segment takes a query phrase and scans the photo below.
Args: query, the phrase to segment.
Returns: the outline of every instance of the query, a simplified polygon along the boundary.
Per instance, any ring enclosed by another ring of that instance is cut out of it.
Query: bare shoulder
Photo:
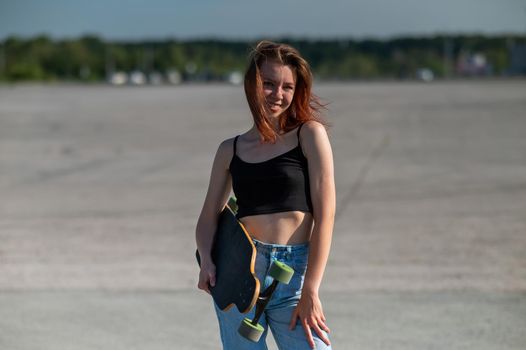
[[[318,164],[326,160],[332,159],[332,151],[327,131],[324,125],[316,121],[307,121],[300,131],[300,141],[302,150],[305,157],[309,160],[311,164]]]
[[[308,130],[312,132],[321,132],[319,131],[326,133],[326,127],[321,123],[317,121],[313,120],[309,121],[308,121],[303,124],[302,132],[303,134],[303,130]]]
[[[306,146],[311,146],[319,142],[328,142],[328,134],[326,129],[324,125],[319,122],[315,121],[309,121],[304,123],[302,128],[300,132],[300,136],[302,143]]]
[[[233,152],[234,144],[235,137],[233,137],[223,141],[220,143],[216,153],[216,161],[228,168],[230,162],[233,156]]]
[[[235,137],[231,137],[233,138],[229,138],[221,142],[218,149],[218,152],[226,152],[230,151],[231,154],[233,151],[233,149]]]

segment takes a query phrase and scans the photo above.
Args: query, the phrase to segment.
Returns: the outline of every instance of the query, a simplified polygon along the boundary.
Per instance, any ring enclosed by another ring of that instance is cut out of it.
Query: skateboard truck
[[[258,297],[257,301],[255,314],[253,319],[245,318],[240,325],[238,331],[240,335],[249,340],[257,343],[264,331],[264,329],[258,322],[271,298],[275,290],[280,282],[285,284],[289,283],[294,273],[294,269],[283,263],[278,261],[274,261],[269,271],[269,275],[274,279],[271,285],[264,290]]]

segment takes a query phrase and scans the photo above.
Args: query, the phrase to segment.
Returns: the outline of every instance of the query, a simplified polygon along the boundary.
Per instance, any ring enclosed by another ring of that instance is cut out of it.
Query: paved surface
[[[241,87],[219,85],[134,88],[117,88],[102,86],[0,86],[0,350],[63,349],[220,349],[216,320],[208,296],[196,290],[197,268],[194,259],[194,228],[205,193],[213,155],[219,142],[250,127],[250,118]],[[526,119],[526,81],[513,81],[412,83],[318,84],[316,92],[330,102],[328,113],[335,156],[338,208],[333,248],[321,294],[335,349],[524,349],[526,345]]]

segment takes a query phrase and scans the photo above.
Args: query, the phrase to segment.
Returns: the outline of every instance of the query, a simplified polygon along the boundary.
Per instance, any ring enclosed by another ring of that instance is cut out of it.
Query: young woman
[[[259,343],[252,343],[238,335],[237,329],[243,318],[253,316],[240,314],[235,307],[226,312],[216,309],[224,349],[266,349],[265,338],[269,326],[280,349],[330,349],[329,332],[319,296],[319,291],[330,250],[335,210],[335,190],[332,152],[325,126],[318,115],[322,106],[311,91],[312,75],[308,64],[295,49],[288,45],[262,41],[256,47],[251,56],[244,83],[245,93],[255,123],[247,132],[222,142],[217,151],[213,165],[207,195],[196,227],[196,239],[201,261],[198,288],[208,292],[208,287],[215,284],[215,267],[210,257],[213,238],[219,216],[232,190],[237,198],[239,220],[243,223],[254,242],[257,250],[256,271],[263,291],[272,281],[266,274],[273,260],[281,261],[294,268],[294,277],[288,285],[279,285],[260,322],[266,329]]]

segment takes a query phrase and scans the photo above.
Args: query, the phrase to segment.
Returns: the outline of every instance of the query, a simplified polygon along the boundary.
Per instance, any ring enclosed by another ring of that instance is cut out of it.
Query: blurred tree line
[[[255,43],[247,41],[209,40],[126,42],[115,42],[105,41],[95,36],[87,36],[70,40],[53,40],[45,35],[27,39],[9,37],[0,43],[0,81],[37,80],[49,81],[56,80],[99,81],[107,79],[109,74],[119,71],[125,72],[136,71],[165,73],[169,71],[179,72],[183,80],[204,80],[209,81],[224,80],[230,72],[244,71],[248,54]],[[487,69],[483,72],[487,75],[506,75],[510,73],[511,48],[517,45],[526,45],[526,35],[489,37],[481,36],[441,36],[418,38],[400,38],[388,40],[313,40],[283,39],[275,40],[289,43],[298,48],[310,63],[317,79],[364,79],[387,78],[398,79],[413,78],[418,70],[424,68],[432,72],[435,77],[449,77],[458,74],[459,57],[476,53],[483,56]]]

